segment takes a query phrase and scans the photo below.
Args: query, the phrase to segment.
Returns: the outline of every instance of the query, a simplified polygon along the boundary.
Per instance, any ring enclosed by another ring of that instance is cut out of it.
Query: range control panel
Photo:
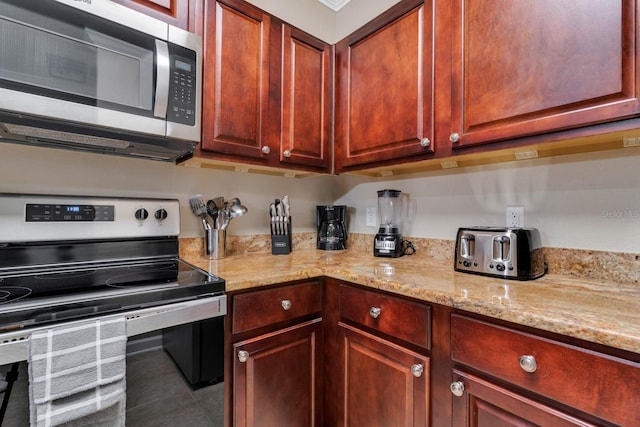
[[[46,195],[0,193],[0,244],[7,242],[60,241],[68,240],[137,238],[178,236],[180,232],[180,208],[178,200],[172,199]]]

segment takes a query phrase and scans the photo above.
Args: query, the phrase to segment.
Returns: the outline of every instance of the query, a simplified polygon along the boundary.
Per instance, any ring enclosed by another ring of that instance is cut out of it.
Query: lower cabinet
[[[454,376],[457,380],[451,386],[452,393],[456,396],[453,401],[453,427],[486,427],[555,426],[559,427],[572,426],[594,426],[598,424],[592,424],[525,397],[519,394],[462,371],[454,370]]]
[[[267,427],[280,426],[299,427],[320,426],[322,422],[322,409],[317,403],[322,393],[321,381],[322,377],[322,329],[321,318],[292,327],[234,344],[233,376],[234,426],[263,426]]]
[[[637,397],[640,393],[640,363],[555,340],[546,336],[523,332],[510,326],[499,326],[490,321],[484,321],[454,313],[451,319],[451,355],[455,365],[452,385],[455,426],[522,426],[537,425],[548,426],[599,425],[640,426],[640,414]]]
[[[348,326],[341,326],[344,349],[344,385],[345,395],[344,402],[345,426],[354,426],[385,427],[389,426],[406,427],[429,425],[429,384],[430,364],[429,358],[375,336]]]
[[[323,410],[322,406],[324,365],[323,354],[323,320],[322,315],[323,287],[320,281],[312,280],[230,295],[226,326],[225,359],[225,426],[272,427],[319,427],[323,425]]]

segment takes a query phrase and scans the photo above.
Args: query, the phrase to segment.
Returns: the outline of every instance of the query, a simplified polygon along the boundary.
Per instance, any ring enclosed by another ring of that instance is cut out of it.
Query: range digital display
[[[82,205],[60,204],[26,204],[26,222],[79,222],[102,221],[115,221],[115,205]]]

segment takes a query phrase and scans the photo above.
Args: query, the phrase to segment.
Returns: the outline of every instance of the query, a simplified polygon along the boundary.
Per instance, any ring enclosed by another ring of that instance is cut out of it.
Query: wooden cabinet
[[[228,405],[226,425],[243,426],[277,426],[284,425],[296,427],[321,426],[323,421],[322,399],[323,395],[323,340],[321,311],[323,290],[321,282],[313,281],[232,295],[227,327],[229,338],[227,346],[225,397]]]
[[[333,108],[332,85],[332,50],[329,45],[287,24],[278,24],[280,35],[278,42],[281,52],[275,56],[281,76],[278,80],[281,84],[278,96],[272,96],[271,101],[279,103],[272,108],[277,112],[280,104],[280,121],[273,121],[277,125],[272,140],[279,152],[277,159],[282,166],[294,166],[311,167],[330,172],[333,141],[332,134],[332,114]]]
[[[344,353],[344,377],[345,395],[344,402],[345,426],[382,426],[429,426],[429,387],[430,361],[428,357],[346,325],[342,325]]]
[[[205,0],[205,7],[203,114],[203,128],[201,148],[201,155],[208,152],[220,154],[224,158],[238,157],[266,162],[268,147],[265,137],[265,127],[268,122],[269,78],[269,51],[270,19],[269,15],[245,2],[236,0]]]
[[[202,0],[113,0],[114,2],[119,3],[128,7],[166,22],[174,26],[193,32],[197,32],[197,22],[200,17]]]
[[[332,141],[331,50],[330,46],[276,19],[259,9],[241,0],[205,0],[205,40],[203,114],[203,130],[201,148],[197,153],[199,157],[225,161],[233,161],[272,167],[286,167],[329,172]]]
[[[433,106],[433,12],[431,2],[415,1],[404,1],[364,27],[336,44],[336,62],[335,167],[337,171],[347,170],[351,167],[420,159],[434,151]]]
[[[536,425],[541,426],[568,427],[579,426],[584,427],[596,425],[577,418],[539,402],[531,399],[465,372],[454,370],[454,376],[457,381],[453,387],[459,387],[460,396],[454,397],[453,406],[453,427],[460,427],[515,427]]]
[[[425,305],[342,284],[339,288],[339,341],[336,368],[340,375],[339,383],[332,397],[339,403],[337,425],[352,426],[430,426],[430,389],[431,367],[428,351],[430,344],[430,307]]]
[[[460,394],[464,390],[462,397],[454,397],[454,426],[493,426],[494,420],[503,419],[504,425],[583,425],[611,423],[617,425],[640,426],[640,413],[637,408],[637,396],[640,392],[640,364],[504,327],[497,326],[461,315],[453,315],[451,322],[451,356],[458,367],[453,376]],[[479,378],[470,374],[468,369],[482,374],[485,378]]]
[[[467,1],[457,0],[452,2],[451,23],[445,27],[452,33],[451,57],[452,61],[451,81],[452,107],[450,135],[458,134],[453,147],[463,147],[615,120],[638,114],[637,43],[638,4],[636,0],[599,0],[587,2],[576,2],[572,0],[549,0],[530,2],[515,2],[508,0],[483,0]],[[438,56],[449,55],[447,46],[441,46]]]
[[[322,356],[322,329],[321,318],[295,326],[234,344],[233,376],[234,390],[234,411],[233,418],[235,426],[287,426],[296,427],[321,426],[322,411],[318,404],[321,400]]]

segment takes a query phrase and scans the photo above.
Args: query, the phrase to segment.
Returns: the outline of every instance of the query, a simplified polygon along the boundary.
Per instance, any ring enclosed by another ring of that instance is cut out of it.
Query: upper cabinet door
[[[433,13],[431,2],[410,1],[401,3],[337,44],[336,49],[336,115],[335,165],[338,172],[350,167],[391,161],[433,153]]]
[[[280,150],[280,161],[284,164],[294,164],[317,167],[327,170],[331,163],[332,129],[332,66],[330,46],[286,24],[282,24],[282,47],[281,128],[278,135],[281,139]]]
[[[267,14],[243,1],[231,0],[220,1],[206,0],[205,7],[205,38],[203,112],[203,128],[202,149],[228,155],[257,159],[265,159],[271,149],[264,143],[264,131],[267,121],[269,90],[269,48],[270,18]]]
[[[557,0],[515,1],[511,0],[457,0],[453,2],[452,25],[452,97],[451,141],[457,146],[462,147],[609,121],[638,114],[637,43],[636,27],[637,17],[636,0],[593,0],[589,1]]]
[[[203,0],[113,0],[116,2],[143,13],[154,17],[180,28],[191,31],[195,31],[195,13],[198,8],[197,4]]]

